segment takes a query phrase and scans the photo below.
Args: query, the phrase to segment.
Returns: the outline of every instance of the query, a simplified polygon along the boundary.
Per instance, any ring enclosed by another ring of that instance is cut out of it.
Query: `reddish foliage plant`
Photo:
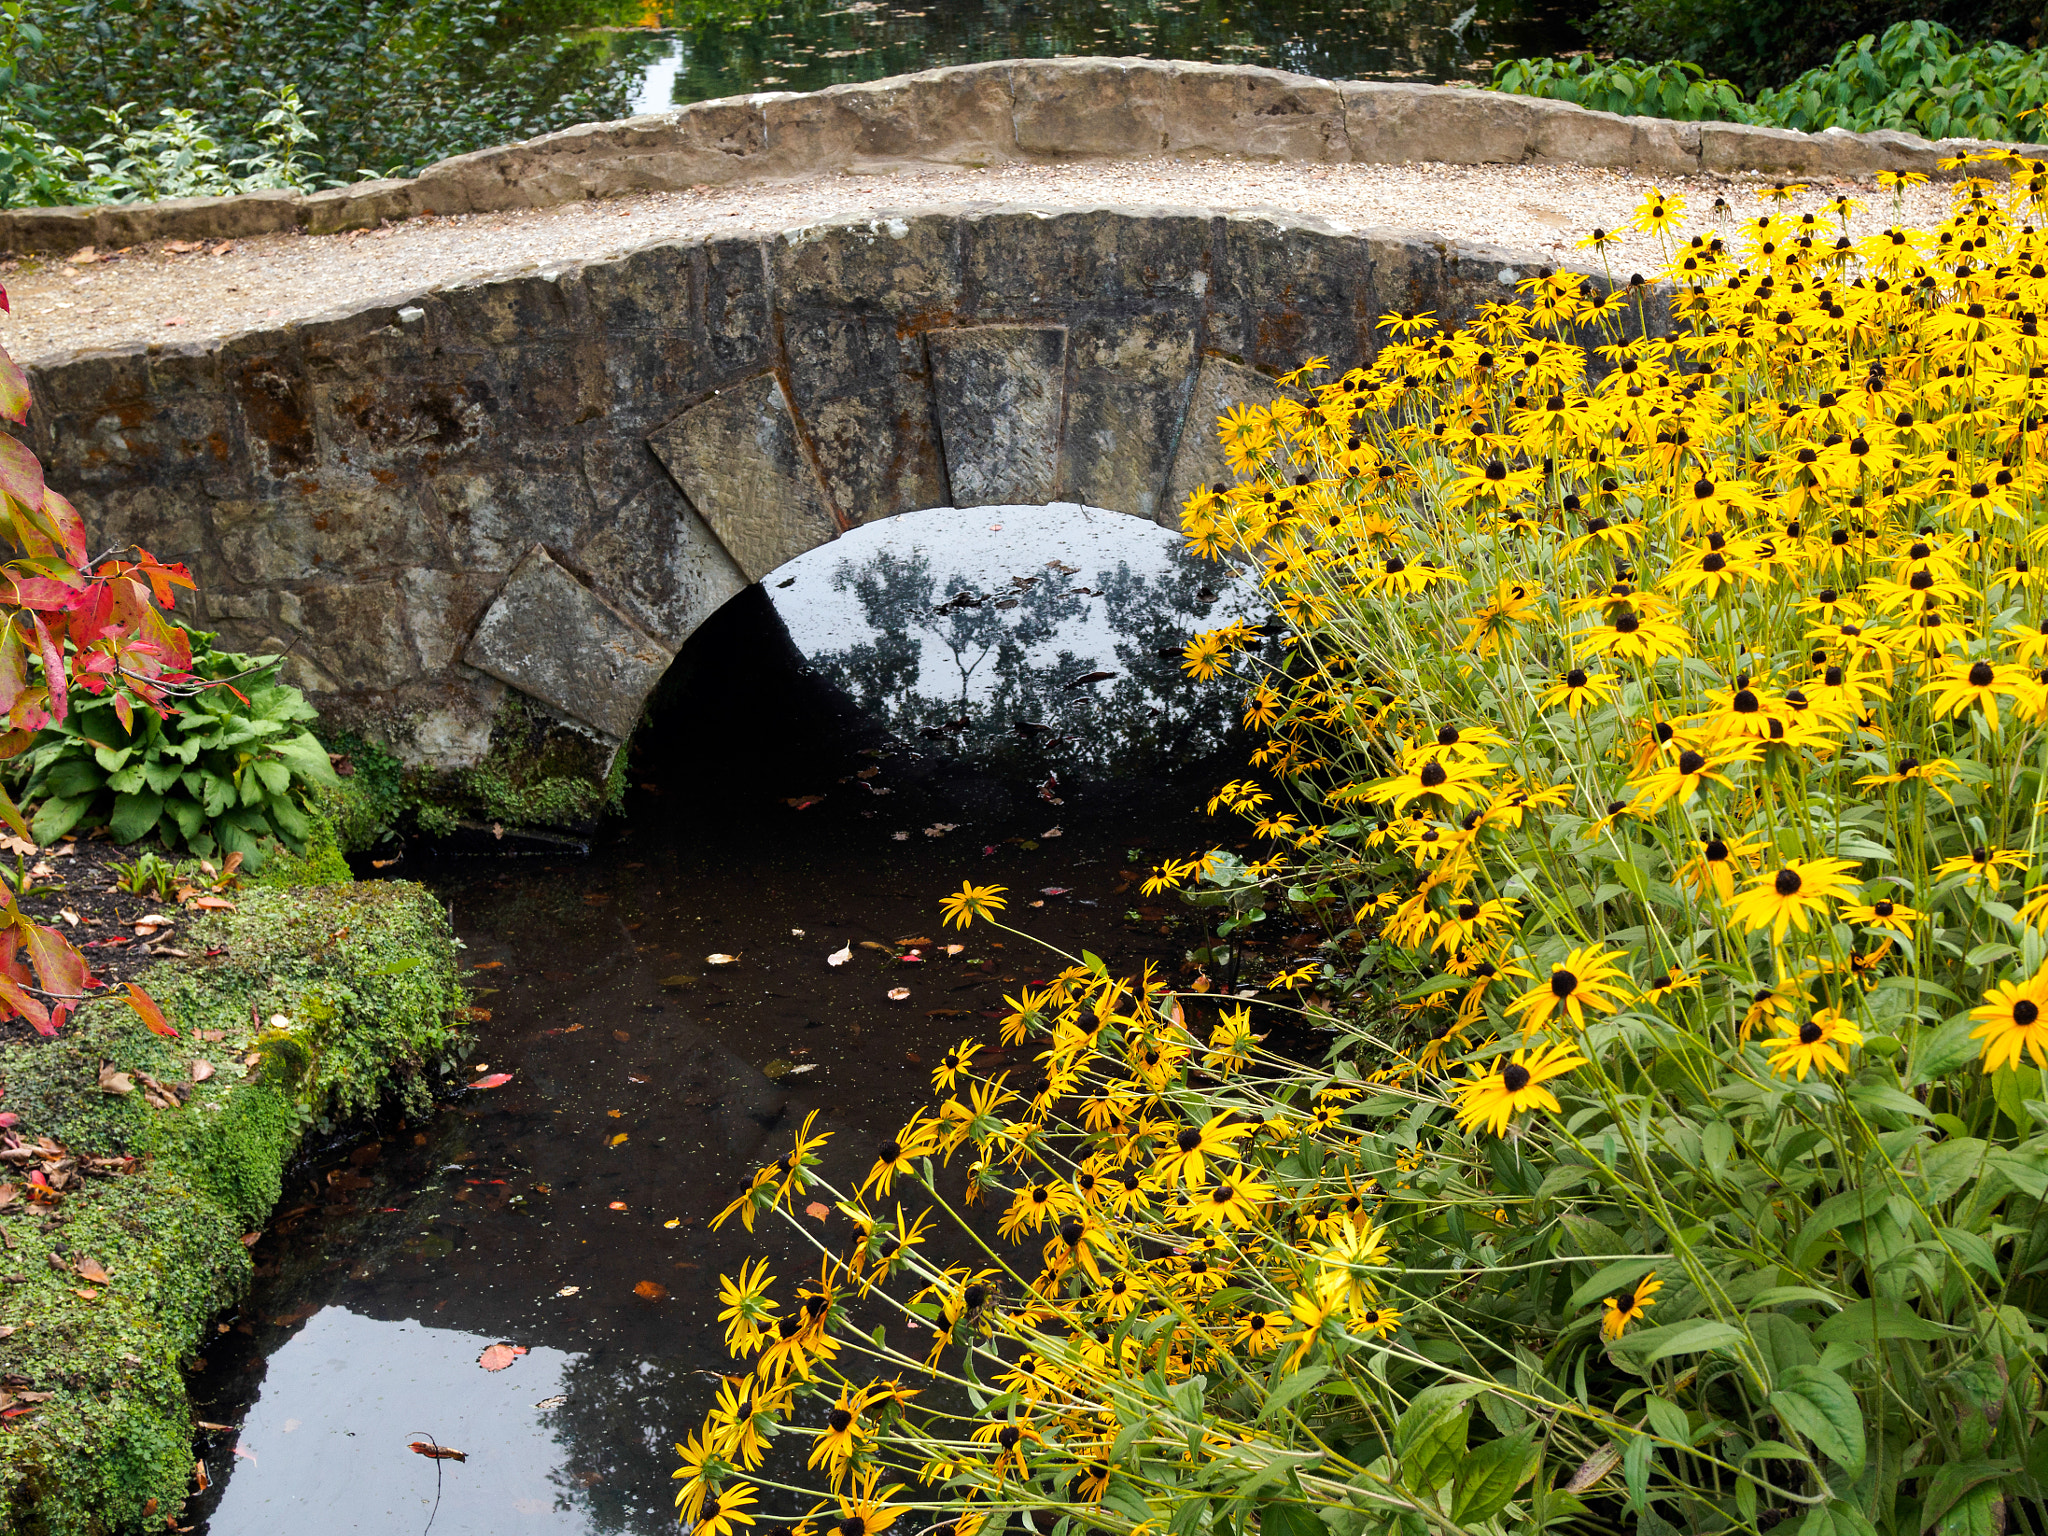
[[[21,440],[0,430],[0,538],[8,546],[0,566],[0,762],[24,752],[42,727],[65,719],[73,690],[111,698],[124,727],[139,707],[168,715],[178,692],[193,685],[187,635],[160,612],[174,608],[174,588],[195,586],[183,565],[164,565],[138,547],[93,558],[87,550],[84,522],[68,500],[45,483],[41,463]],[[13,890],[0,881],[0,1020],[20,1016],[43,1035],[54,1035],[75,1005],[99,986],[76,947],[58,930],[36,923],[20,910]],[[26,422],[30,405],[29,381],[0,347],[0,417],[18,426]],[[153,1031],[175,1033],[146,993],[131,986],[128,1000]],[[22,840],[30,835],[19,809],[0,785],[0,819]],[[0,312],[8,309],[4,288],[0,290]]]

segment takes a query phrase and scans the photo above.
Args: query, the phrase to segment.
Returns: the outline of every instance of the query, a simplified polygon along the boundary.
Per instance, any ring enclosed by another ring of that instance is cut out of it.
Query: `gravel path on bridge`
[[[666,239],[775,231],[830,219],[973,203],[1018,204],[1049,209],[1121,205],[1280,210],[1317,216],[1345,228],[1398,227],[1493,243],[1537,260],[1567,261],[1590,228],[1621,225],[1652,183],[1648,178],[1603,170],[1552,166],[1346,165],[1133,161],[839,175],[787,183],[753,183],[517,212],[414,219],[377,230],[316,237],[288,233],[182,250],[166,241],[122,251],[0,263],[13,314],[0,317],[0,340],[22,362],[47,362],[73,350],[155,341],[184,343],[410,296],[443,284],[604,258]],[[1766,177],[1664,179],[1663,190],[1687,197],[1692,215],[1686,233],[1708,226],[1717,196],[1731,204],[1720,225],[1765,210],[1753,194]],[[1784,206],[1802,212],[1846,191],[1868,203],[1860,228],[1875,229],[1897,217],[1890,197],[1871,185],[1826,181]],[[1655,242],[1634,236],[1608,255],[1616,275],[1655,269]],[[1907,194],[1903,216],[1917,223],[1938,219],[1947,202],[1947,189],[1927,186]]]

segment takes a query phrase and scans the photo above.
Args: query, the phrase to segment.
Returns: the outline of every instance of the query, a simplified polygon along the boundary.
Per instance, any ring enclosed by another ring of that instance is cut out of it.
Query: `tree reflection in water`
[[[873,637],[806,657],[812,669],[843,690],[905,741],[1023,771],[1042,762],[1091,778],[1147,774],[1216,749],[1234,723],[1240,689],[1228,680],[1199,683],[1182,668],[1182,649],[1191,635],[1242,611],[1246,596],[1228,565],[1201,560],[1177,544],[1163,553],[1158,570],[1143,574],[1124,561],[1083,583],[1077,568],[1057,562],[986,588],[957,573],[940,580],[926,550],[880,550],[859,563],[842,559],[830,578],[834,591],[853,596]],[[1107,640],[1106,654],[1090,641]]]

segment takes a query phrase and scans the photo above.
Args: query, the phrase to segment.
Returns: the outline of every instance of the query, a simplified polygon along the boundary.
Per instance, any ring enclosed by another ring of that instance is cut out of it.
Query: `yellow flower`
[[[1649,1307],[1655,1304],[1652,1298],[1663,1286],[1653,1273],[1640,1279],[1631,1290],[1619,1297],[1607,1297],[1603,1302],[1602,1335],[1609,1340],[1618,1339],[1627,1327],[1643,1319]]]
[[[1619,690],[1609,675],[1574,667],[1565,673],[1558,683],[1544,693],[1539,702],[1543,709],[1564,708],[1571,717],[1576,718],[1585,710],[1595,706],[1614,703]]]
[[[2024,669],[2016,665],[1958,659],[1948,664],[1942,675],[1922,687],[1921,693],[1934,695],[1933,708],[1937,718],[1959,714],[1973,706],[1983,711],[1994,731],[2000,724],[1997,698],[2017,699],[2029,689],[2030,681]]]
[[[732,1536],[738,1526],[755,1524],[755,1516],[746,1512],[746,1507],[757,1502],[755,1486],[745,1483],[738,1483],[705,1495],[692,1528],[693,1536]]]
[[[1174,1135],[1168,1151],[1161,1155],[1154,1167],[1155,1173],[1169,1185],[1179,1184],[1191,1189],[1200,1186],[1207,1174],[1207,1159],[1235,1157],[1235,1143],[1256,1129],[1256,1122],[1226,1123],[1235,1111],[1225,1110],[1212,1117],[1201,1127],[1183,1126]]]
[[[965,930],[975,918],[989,920],[1007,904],[1002,898],[1006,888],[994,885],[978,886],[967,880],[960,891],[941,898],[941,905],[948,923]]]
[[[1510,1121],[1519,1113],[1540,1108],[1557,1114],[1561,1107],[1550,1091],[1541,1086],[1544,1082],[1587,1063],[1587,1058],[1577,1055],[1567,1043],[1552,1043],[1532,1053],[1517,1049],[1510,1060],[1484,1076],[1456,1085],[1460,1101],[1456,1117],[1460,1128],[1470,1129],[1483,1124],[1496,1136],[1503,1135]]]
[[[1519,1026],[1530,1033],[1545,1028],[1554,1014],[1567,1018],[1574,1029],[1584,1029],[1586,1009],[1607,1013],[1615,1012],[1632,993],[1618,957],[1595,946],[1577,948],[1555,965],[1547,979],[1506,1006],[1508,1016],[1520,1015]]]
[[[1849,1065],[1838,1047],[1861,1044],[1863,1036],[1857,1026],[1833,1009],[1822,1009],[1816,1012],[1793,1033],[1765,1043],[1772,1069],[1781,1074],[1792,1073],[1802,1082],[1810,1069],[1822,1067],[1845,1072]]]
[[[1982,1069],[1986,1074],[2007,1066],[2017,1068],[2023,1054],[2031,1058],[2038,1068],[2048,1069],[2048,968],[2024,982],[2003,981],[1994,986],[1981,1005],[1971,1010],[1971,1017],[1981,1021],[1970,1037],[1984,1040]]]
[[[1846,876],[1856,868],[1854,862],[1830,857],[1813,860],[1791,862],[1743,893],[1732,904],[1731,915],[1752,933],[1770,927],[1774,944],[1782,941],[1789,927],[1805,933],[1809,916],[1826,916],[1828,900],[1846,898],[1852,885]]]
[[[1960,874],[1963,878],[1959,883],[1965,890],[1974,885],[1984,887],[1987,893],[1994,895],[2002,888],[2006,877],[2003,871],[2023,869],[2029,856],[2023,851],[1977,846],[1963,854],[1944,860],[1934,871],[1937,880]]]

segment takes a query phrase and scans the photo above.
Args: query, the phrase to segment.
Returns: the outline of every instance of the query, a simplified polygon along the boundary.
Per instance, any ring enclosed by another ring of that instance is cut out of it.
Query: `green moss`
[[[100,1536],[161,1525],[189,1492],[192,1420],[181,1373],[214,1314],[245,1291],[251,1266],[240,1236],[260,1224],[278,1197],[282,1173],[308,1124],[360,1113],[392,1098],[425,1111],[432,1070],[449,1063],[460,1042],[454,941],[441,906],[417,885],[386,883],[244,894],[237,912],[209,920],[193,936],[226,953],[210,962],[153,969],[147,983],[183,1037],[151,1036],[121,1003],[86,1005],[56,1041],[0,1047],[0,1092],[29,1135],[47,1135],[78,1154],[138,1157],[136,1172],[88,1179],[49,1220],[19,1213],[2,1219],[17,1246],[0,1254],[0,1270],[23,1278],[0,1288],[0,1324],[18,1330],[0,1342],[0,1370],[57,1395],[34,1412],[0,1427],[0,1529],[30,1536]],[[121,1095],[99,1089],[100,1064],[183,1083],[200,1055],[219,1069],[180,1109],[151,1109],[140,1092]],[[89,1300],[83,1282],[50,1266],[51,1252],[95,1258],[113,1278]],[[219,1042],[199,1042],[200,1030],[223,1032]]]
[[[319,792],[314,807],[328,818],[341,853],[365,853],[387,838],[408,807],[407,773],[400,759],[384,748],[352,732],[329,732],[315,728],[327,750],[343,758],[349,770],[336,787]]]
[[[266,862],[253,881],[257,887],[275,889],[346,885],[353,879],[332,818],[324,806],[316,803],[309,816],[311,827],[303,855],[280,849]]]

